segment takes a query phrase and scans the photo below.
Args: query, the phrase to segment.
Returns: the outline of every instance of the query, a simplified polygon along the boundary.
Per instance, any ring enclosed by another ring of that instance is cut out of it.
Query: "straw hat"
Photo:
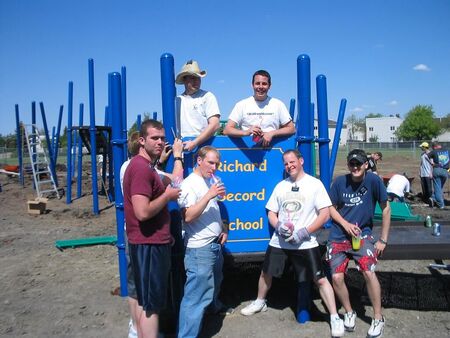
[[[181,70],[177,75],[175,80],[176,84],[183,84],[184,82],[183,80],[186,75],[193,75],[201,78],[205,77],[207,73],[206,70],[200,70],[198,63],[194,60],[188,60]]]
[[[420,144],[420,147],[423,148],[429,148],[429,143],[425,142],[424,142]]]

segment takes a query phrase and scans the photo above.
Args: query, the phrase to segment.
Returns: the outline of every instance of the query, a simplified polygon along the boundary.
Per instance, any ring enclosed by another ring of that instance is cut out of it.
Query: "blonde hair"
[[[138,154],[139,152],[140,147],[139,138],[139,133],[140,132],[136,131],[129,136],[127,144],[128,150],[128,151],[132,157]]]

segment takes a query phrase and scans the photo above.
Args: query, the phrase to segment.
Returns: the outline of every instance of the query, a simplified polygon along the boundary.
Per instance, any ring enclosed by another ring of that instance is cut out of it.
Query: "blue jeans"
[[[198,337],[201,329],[202,319],[206,308],[211,305],[213,311],[220,309],[220,302],[217,297],[219,293],[221,284],[223,277],[222,269],[223,265],[222,245],[216,243],[212,243],[200,248],[186,248],[184,263],[187,277],[184,289],[184,294],[180,308],[178,338],[183,338],[190,337],[194,338]]]
[[[439,208],[443,208],[445,204],[444,202],[443,195],[443,188],[447,178],[448,173],[447,172],[444,168],[433,168],[433,187],[434,189],[432,197],[436,202]]]

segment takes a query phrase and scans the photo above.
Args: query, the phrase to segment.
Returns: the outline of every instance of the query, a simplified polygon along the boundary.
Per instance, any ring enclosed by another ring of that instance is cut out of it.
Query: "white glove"
[[[292,244],[299,244],[304,241],[310,240],[310,235],[306,228],[300,228],[297,232],[293,233],[290,237],[286,239],[286,241]]]
[[[278,233],[282,238],[286,239],[292,236],[293,232],[293,228],[290,227],[284,223],[280,225],[277,227]]]

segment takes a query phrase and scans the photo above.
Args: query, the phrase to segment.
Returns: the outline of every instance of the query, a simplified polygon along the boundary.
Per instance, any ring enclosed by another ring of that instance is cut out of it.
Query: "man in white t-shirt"
[[[303,169],[304,159],[298,150],[287,150],[283,155],[283,159],[285,170],[289,177],[277,184],[266,205],[268,212],[269,223],[275,230],[269,243],[258,284],[258,298],[240,311],[242,315],[249,316],[258,312],[267,311],[266,296],[272,285],[272,277],[281,277],[287,263],[291,263],[296,273],[298,282],[313,280],[318,287],[322,298],[330,314],[331,333],[333,337],[340,337],[344,335],[344,324],[337,313],[333,289],[325,275],[321,259],[319,247],[314,232],[320,229],[329,218],[329,208],[331,202],[326,190],[321,181],[305,173]]]
[[[266,70],[259,70],[254,73],[252,80],[252,84],[254,95],[238,102],[230,113],[228,122],[224,129],[223,134],[235,137],[240,137],[252,135],[255,143],[261,143],[264,147],[268,147],[274,137],[289,136],[295,134],[295,127],[289,112],[283,102],[275,98],[268,96],[268,92],[271,86],[271,76]]]
[[[185,242],[186,248],[184,261],[186,273],[186,280],[183,297],[180,308],[178,337],[199,337],[203,316],[208,307],[212,313],[232,313],[233,309],[228,309],[217,299],[223,277],[222,269],[223,263],[222,245],[228,240],[228,228],[223,224],[218,203],[216,197],[225,195],[225,186],[216,178],[215,173],[220,163],[220,155],[216,148],[209,146],[203,146],[197,153],[196,166],[193,171],[183,182],[181,186],[182,192],[178,200],[181,211],[185,233]]]
[[[198,63],[193,60],[189,60],[183,66],[180,72],[176,77],[176,84],[184,84],[185,90],[181,95],[177,96],[176,102],[177,126],[182,137],[195,137],[195,139],[184,142],[184,150],[191,151],[201,145],[214,135],[215,131],[220,127],[220,113],[216,97],[211,92],[200,89],[201,83],[201,78],[205,77],[207,73],[205,70],[200,70]]]
[[[389,201],[393,201],[397,198],[400,202],[404,202],[404,198],[406,194],[410,192],[410,182],[407,177],[407,176],[406,172],[402,174],[396,174],[391,177],[388,183],[387,190],[388,197]]]

